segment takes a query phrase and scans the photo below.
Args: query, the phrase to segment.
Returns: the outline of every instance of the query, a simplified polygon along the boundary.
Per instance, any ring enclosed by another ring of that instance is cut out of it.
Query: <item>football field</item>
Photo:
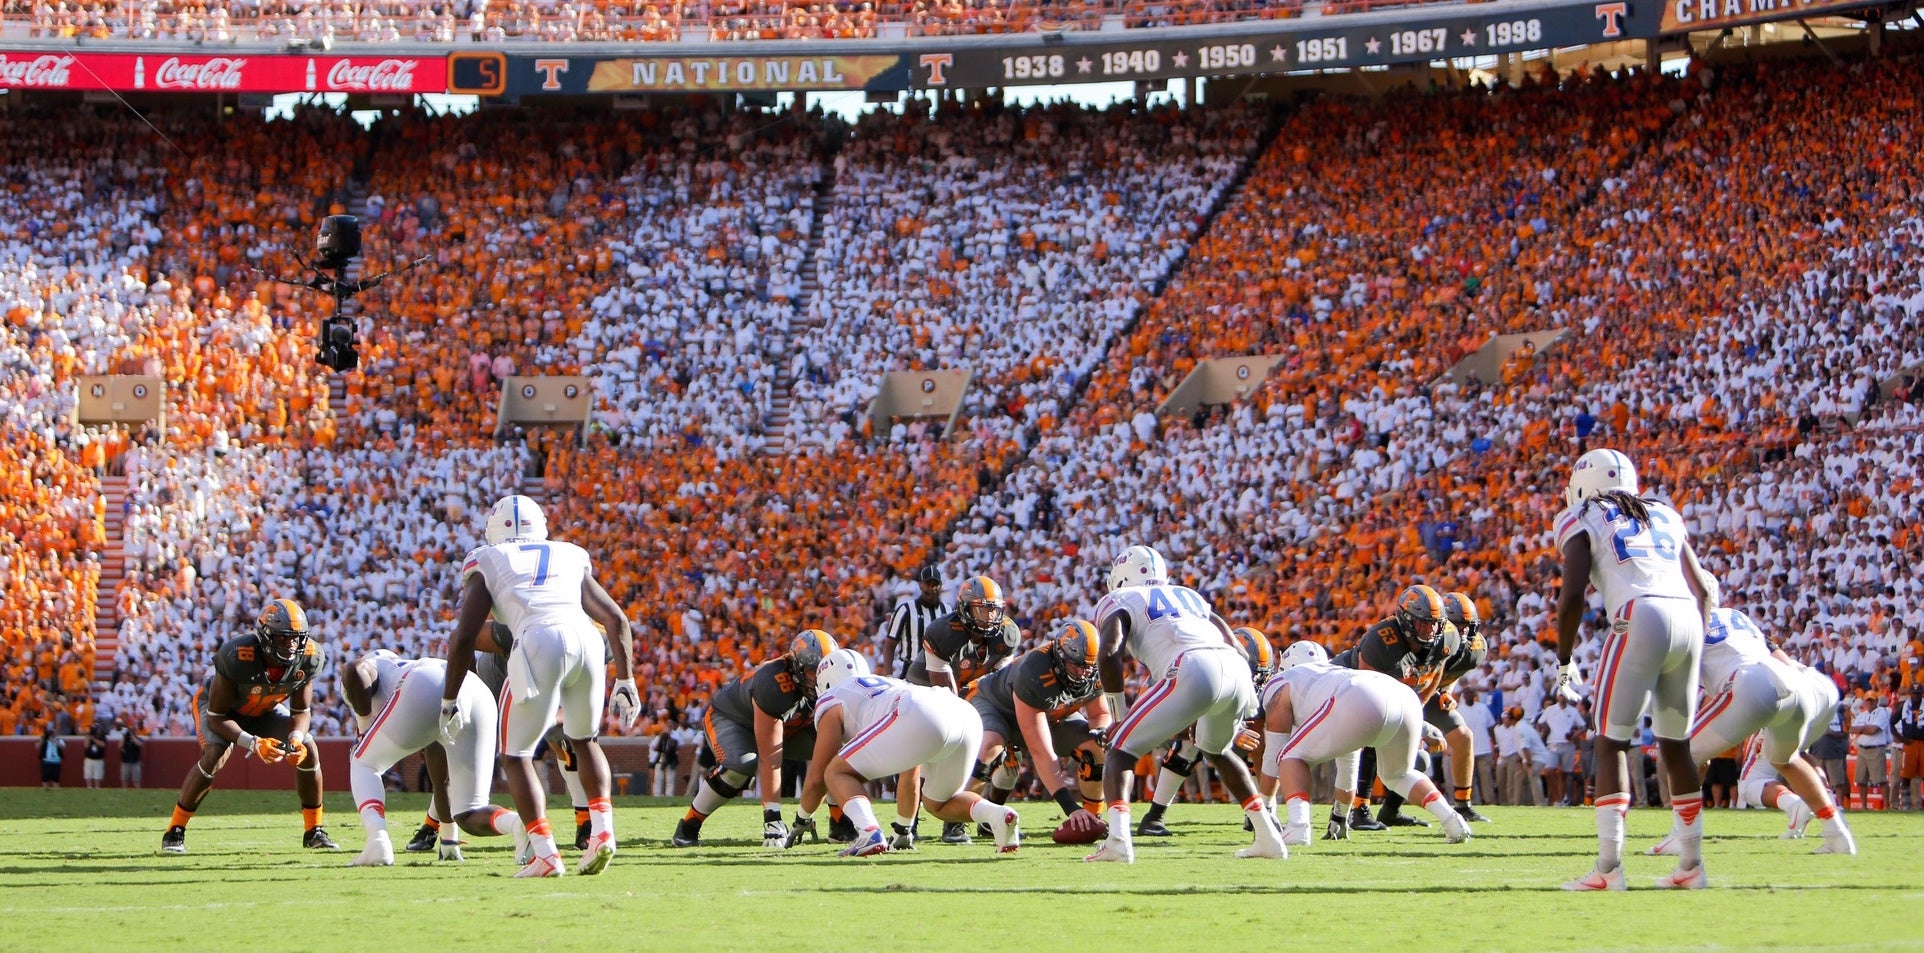
[[[998,950],[1077,951],[1324,949],[1343,951],[1924,949],[1924,816],[1852,814],[1860,856],[1809,856],[1819,841],[1779,842],[1780,814],[1709,811],[1706,850],[1712,890],[1681,894],[1648,888],[1672,859],[1629,856],[1630,894],[1569,896],[1556,887],[1591,864],[1595,831],[1590,810],[1492,808],[1473,841],[1450,848],[1433,829],[1402,829],[1298,848],[1287,861],[1238,861],[1231,852],[1247,842],[1233,807],[1177,805],[1171,815],[1175,838],[1139,840],[1135,866],[1081,864],[1083,849],[1049,843],[1057,809],[1047,802],[1021,805],[1033,822],[1021,854],[999,859],[982,839],[967,847],[930,844],[913,853],[843,861],[826,842],[776,854],[759,847],[759,810],[744,800],[709,820],[703,848],[672,851],[664,843],[681,808],[628,799],[616,806],[621,853],[603,876],[515,882],[507,839],[470,841],[465,864],[438,864],[399,851],[426,805],[422,795],[395,795],[390,807],[398,863],[393,868],[347,869],[364,838],[345,795],[329,795],[329,826],[344,850],[323,855],[300,849],[300,819],[292,792],[216,792],[190,829],[186,857],[156,853],[173,793],[15,789],[0,797],[0,914],[8,950],[326,950]],[[1668,812],[1641,809],[1630,816],[1630,850],[1648,846],[1669,826]],[[554,817],[572,829],[564,805]]]

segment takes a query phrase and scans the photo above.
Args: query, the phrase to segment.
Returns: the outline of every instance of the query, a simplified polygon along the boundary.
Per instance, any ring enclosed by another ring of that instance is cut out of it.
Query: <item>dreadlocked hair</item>
[[[1626,516],[1639,523],[1648,525],[1652,522],[1646,502],[1635,494],[1622,490],[1611,490],[1596,494],[1591,501],[1613,505]]]

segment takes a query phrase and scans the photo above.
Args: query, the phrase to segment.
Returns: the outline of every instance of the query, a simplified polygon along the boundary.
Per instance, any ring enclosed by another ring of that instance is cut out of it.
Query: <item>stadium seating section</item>
[[[1675,500],[1728,593],[1794,652],[1850,687],[1889,689],[1912,678],[1924,632],[1924,476],[1924,257],[1924,63],[1896,59],[1694,68],[1687,77],[1578,75],[1507,90],[1316,99],[1285,109],[919,109],[840,120],[702,106],[621,116],[530,111],[383,118],[368,130],[325,110],[277,122],[158,112],[154,129],[112,112],[0,112],[9,149],[0,199],[0,419],[8,465],[0,469],[0,734],[120,717],[180,735],[212,648],[278,594],[303,600],[336,659],[375,646],[438,654],[455,615],[458,565],[493,499],[523,490],[544,498],[556,535],[582,543],[638,628],[648,733],[697,715],[712,689],[811,625],[866,646],[919,565],[997,577],[1031,638],[1092,607],[1114,550],[1151,541],[1234,622],[1341,647],[1413,580],[1474,594],[1501,648],[1471,680],[1534,708],[1543,698],[1558,570],[1548,539],[1569,461],[1589,446],[1622,448],[1642,465],[1647,489]],[[336,382],[310,360],[322,297],[278,282],[322,215],[363,215],[371,270],[422,257],[421,267],[362,296],[362,370]],[[501,379],[522,371],[587,375],[599,406],[588,432],[495,428]],[[957,422],[867,418],[882,372],[951,366],[976,375]],[[1255,352],[1282,361],[1250,399],[1178,419],[1156,410],[1199,359]],[[170,385],[160,427],[74,425],[76,376],[153,373]],[[1492,335],[1555,328],[1571,336],[1509,357],[1493,381],[1442,377]],[[339,29],[410,30],[406,4],[344,7]],[[218,7],[159,7],[136,28],[168,34]],[[537,35],[554,23],[507,5],[486,28]],[[933,2],[916,5],[931,32],[981,19]],[[317,728],[342,732],[344,708],[329,686]]]

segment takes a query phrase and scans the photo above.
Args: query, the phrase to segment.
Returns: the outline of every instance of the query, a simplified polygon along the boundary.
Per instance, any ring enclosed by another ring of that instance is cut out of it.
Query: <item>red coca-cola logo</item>
[[[216,57],[200,62],[183,62],[177,57],[169,57],[160,64],[155,73],[153,84],[156,88],[165,89],[216,90],[228,91],[240,89],[243,83],[243,71],[248,61],[246,58]]]
[[[413,90],[416,61],[390,58],[372,64],[358,65],[351,60],[338,60],[328,71],[326,80],[328,89],[374,92],[409,92]]]
[[[64,88],[70,84],[70,69],[75,61],[74,57],[48,54],[25,60],[11,60],[4,54],[0,54],[0,87],[13,88]]]

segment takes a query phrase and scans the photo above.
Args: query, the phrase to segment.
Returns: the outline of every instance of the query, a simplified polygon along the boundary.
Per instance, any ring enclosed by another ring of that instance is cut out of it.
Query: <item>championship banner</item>
[[[587,88],[592,92],[783,91],[790,90],[864,90],[876,77],[897,66],[902,58],[894,55],[872,56],[788,56],[644,58],[609,60],[596,63]]]
[[[279,54],[241,55],[177,55],[165,53],[65,53],[0,50],[0,89],[30,89],[242,93],[340,92],[390,94],[441,93],[447,90],[447,61],[445,57],[316,56]]]
[[[1862,0],[1665,0],[1662,18],[1662,33],[1671,33],[1716,29],[1784,19],[1813,17],[1876,4]]]

